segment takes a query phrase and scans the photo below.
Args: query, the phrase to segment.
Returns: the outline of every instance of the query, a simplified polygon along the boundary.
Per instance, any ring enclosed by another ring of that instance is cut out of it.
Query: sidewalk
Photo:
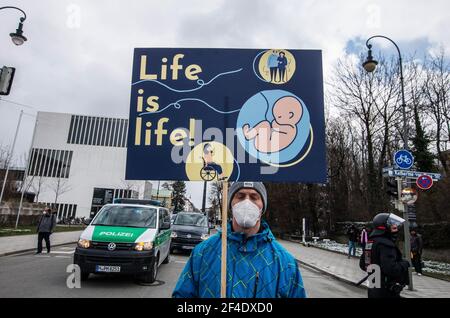
[[[359,258],[354,258],[348,259],[346,255],[341,254],[312,247],[306,247],[301,244],[283,240],[278,240],[297,260],[316,269],[348,283],[356,283],[365,277],[365,273],[359,267]],[[409,298],[450,298],[450,282],[425,276],[416,276],[413,272],[413,281],[414,291],[410,291],[406,288],[402,291],[401,296]]]
[[[32,235],[22,235],[12,236],[0,237],[0,256],[4,256],[17,253],[35,250],[37,247],[37,233]],[[82,231],[75,231],[71,232],[63,232],[53,233],[50,238],[52,247],[54,246],[77,242]],[[45,251],[45,242],[43,242],[43,247]]]

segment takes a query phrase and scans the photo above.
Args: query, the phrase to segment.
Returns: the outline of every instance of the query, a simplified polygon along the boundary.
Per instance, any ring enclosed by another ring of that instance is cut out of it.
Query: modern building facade
[[[88,217],[93,215],[105,204],[118,197],[147,199],[144,194],[152,192],[148,188],[151,183],[143,181],[125,181],[126,149],[126,144],[128,129],[128,119],[99,117],[47,112],[38,112],[27,175],[28,192],[36,193],[35,201],[54,205],[57,209],[58,220],[73,217]]]

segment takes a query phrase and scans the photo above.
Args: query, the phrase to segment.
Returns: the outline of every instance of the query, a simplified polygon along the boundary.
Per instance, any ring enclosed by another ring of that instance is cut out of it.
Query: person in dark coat
[[[347,235],[349,240],[348,258],[350,259],[351,255],[355,256],[356,254],[356,245],[358,241],[358,231],[356,227],[352,224],[347,231]]]
[[[360,268],[366,272],[369,265],[378,265],[380,270],[379,285],[379,289],[375,286],[368,289],[368,298],[400,298],[400,294],[402,290],[409,282],[408,270],[410,265],[408,261],[404,260],[400,251],[395,244],[399,231],[399,227],[403,224],[405,220],[391,213],[379,213],[373,220],[373,224],[374,228],[370,235],[366,248],[360,259]]]
[[[279,81],[277,82],[285,82],[286,80],[285,75],[286,71],[286,67],[288,63],[286,56],[285,58],[285,54],[283,51],[279,53],[279,56],[277,60],[278,62],[279,77]]]
[[[50,254],[51,247],[50,240],[50,236],[54,230],[56,223],[56,216],[51,213],[51,209],[48,207],[46,207],[43,212],[43,214],[40,219],[37,226],[38,238],[38,245],[36,254],[42,253],[42,240],[45,240],[47,251]]]
[[[412,263],[418,276],[422,276],[422,256],[423,244],[422,235],[418,234],[415,228],[411,228],[410,232],[411,236],[410,235],[411,255]]]

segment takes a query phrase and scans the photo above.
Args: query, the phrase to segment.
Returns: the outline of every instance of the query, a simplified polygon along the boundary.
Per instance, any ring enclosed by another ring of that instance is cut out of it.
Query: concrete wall
[[[20,216],[19,217],[19,225],[36,225],[43,211],[44,205],[40,204],[36,204],[24,203],[22,207]],[[16,221],[19,205],[18,203],[5,203],[0,206],[0,226],[14,226]]]

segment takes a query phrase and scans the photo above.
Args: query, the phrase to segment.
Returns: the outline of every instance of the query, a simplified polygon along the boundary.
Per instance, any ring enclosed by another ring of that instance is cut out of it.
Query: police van
[[[169,211],[164,207],[142,203],[138,204],[125,202],[134,202],[121,200],[116,203],[104,205],[92,220],[87,220],[88,226],[81,234],[74,255],[74,263],[81,268],[81,280],[86,281],[91,273],[99,274],[110,273],[133,274],[137,279],[146,283],[153,283],[156,279],[159,265],[169,263],[171,238],[171,220]]]

